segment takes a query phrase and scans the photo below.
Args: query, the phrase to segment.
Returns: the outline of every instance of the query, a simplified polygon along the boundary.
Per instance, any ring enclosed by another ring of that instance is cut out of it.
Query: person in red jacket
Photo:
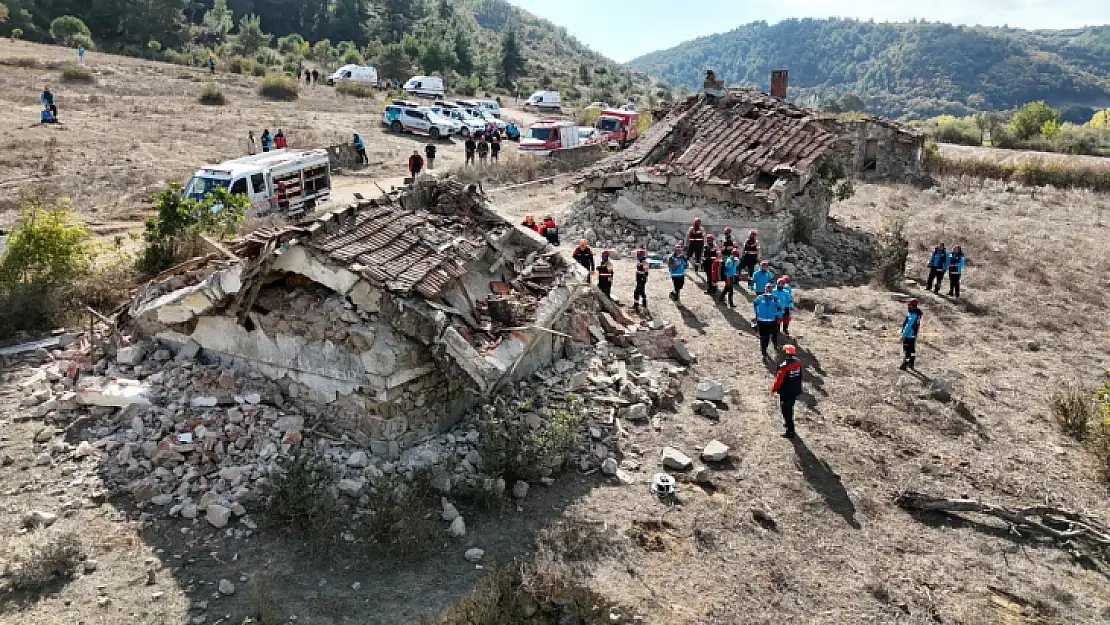
[[[288,147],[287,140],[286,136],[284,134],[282,129],[279,129],[276,135],[274,135],[274,145],[276,149],[284,149]]]
[[[417,176],[423,168],[424,160],[417,150],[415,150],[408,160],[408,168],[413,178],[416,178]]]
[[[794,345],[786,345],[783,349],[787,358],[779,365],[771,394],[779,393],[780,405],[785,427],[784,438],[795,438],[794,407],[797,399],[802,391],[802,362],[796,358],[796,349]]]
[[[551,245],[560,246],[559,229],[555,222],[550,214],[544,216],[540,230],[540,234],[546,238]]]
[[[526,228],[530,229],[537,233],[541,232],[540,226],[537,223],[532,215],[526,215],[521,225]]]

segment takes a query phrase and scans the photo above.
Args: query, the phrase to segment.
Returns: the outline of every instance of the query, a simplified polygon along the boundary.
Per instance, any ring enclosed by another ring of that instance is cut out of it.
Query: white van
[[[476,108],[489,111],[494,117],[500,118],[501,114],[501,108],[496,100],[484,99],[469,99],[465,100],[458,100],[457,104],[471,108]]]
[[[444,94],[444,86],[442,78],[433,76],[414,76],[404,84],[403,89],[408,94],[419,97],[434,98],[441,98]]]
[[[329,86],[342,82],[347,81],[366,84],[376,86],[378,79],[377,69],[372,66],[364,66],[349,64],[341,67],[326,79]]]
[[[555,91],[537,91],[528,98],[524,105],[527,108],[533,108],[545,111],[561,111],[561,97],[559,92]]]
[[[317,206],[330,201],[331,182],[328,152],[324,149],[301,150],[293,149],[279,149],[207,166],[196,172],[184,188],[184,196],[200,200],[218,187],[228,189],[231,193],[248,195],[251,201],[250,215],[263,215],[275,212],[285,215],[295,216],[314,210]]]

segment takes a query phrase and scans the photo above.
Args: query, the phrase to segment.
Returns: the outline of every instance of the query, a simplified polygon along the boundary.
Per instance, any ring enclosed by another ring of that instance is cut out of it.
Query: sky
[[[763,20],[771,23],[790,18],[847,17],[880,21],[905,21],[914,18],[960,24],[1000,26],[1023,28],[1069,28],[1110,23],[1110,0],[919,0],[575,0],[509,0],[513,4],[567,28],[569,32],[592,48],[621,63],[652,51],[669,48],[689,39],[730,30],[749,22]]]

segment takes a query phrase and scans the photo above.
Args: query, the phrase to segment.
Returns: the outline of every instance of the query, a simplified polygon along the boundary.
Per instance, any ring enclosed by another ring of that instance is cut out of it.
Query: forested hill
[[[704,37],[634,59],[629,66],[683,86],[700,87],[705,69],[712,69],[731,86],[753,86],[768,89],[771,69],[789,69],[790,96],[811,103],[827,102],[849,92],[861,96],[872,111],[899,117],[920,118],[946,113],[964,115],[968,110],[1009,109],[1033,100],[1043,100],[1064,110],[1064,117],[1086,122],[1094,109],[1110,106],[1110,26],[1054,31],[1028,31],[1006,28],[969,27],[927,22],[879,23],[839,19],[792,19],[770,25],[763,21],[747,24],[729,32]]]
[[[64,42],[50,28],[56,17],[73,16],[84,22],[97,48],[143,57],[156,53],[178,63],[184,53],[192,61],[211,53],[219,57],[252,56],[268,47],[281,52],[285,60],[303,58],[328,66],[353,59],[386,66],[385,75],[405,77],[409,71],[442,74],[452,82],[478,82],[482,87],[513,86],[520,91],[540,87],[580,92],[575,95],[615,101],[623,97],[647,97],[650,81],[590,49],[561,28],[501,0],[0,0],[7,7],[8,20],[0,20],[0,36],[16,35],[33,41]],[[521,58],[506,58],[506,37]],[[326,39],[329,46],[315,46]]]

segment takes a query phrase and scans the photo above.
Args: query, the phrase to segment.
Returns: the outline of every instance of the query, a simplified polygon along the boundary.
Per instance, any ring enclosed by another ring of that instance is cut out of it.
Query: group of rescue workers
[[[742,244],[733,239],[731,228],[725,227],[720,243],[702,227],[702,219],[696,219],[687,231],[684,244],[678,244],[665,262],[672,284],[670,298],[680,306],[687,270],[705,273],[706,294],[733,309],[736,285],[746,278],[748,291],[754,295],[752,327],[759,332],[761,355],[765,360],[775,358],[767,352],[770,345],[779,346],[779,333],[789,337],[795,294],[788,274],[775,278],[768,261],[759,259],[760,251],[757,232],[753,229]],[[796,345],[787,344],[781,347],[786,357],[778,366],[771,393],[778,394],[785,427],[784,438],[795,437],[794,406],[802,391],[803,363],[798,359]],[[960,297],[960,282],[966,258],[958,245],[949,253],[942,243],[934,249],[929,261],[928,288],[938,294],[945,272],[949,277],[949,296]],[[610,251],[602,251],[600,263],[595,262],[595,253],[583,238],[572,252],[572,258],[598,279],[599,290],[611,298],[614,271]],[[908,300],[908,309],[901,328],[903,359],[900,370],[915,369],[916,341],[920,330],[922,314],[917,298]],[[635,283],[633,295],[634,310],[647,312],[646,287],[651,266],[645,249],[636,252]],[[529,214],[521,224],[544,237],[553,245],[559,245],[559,230],[550,214],[539,223]]]

